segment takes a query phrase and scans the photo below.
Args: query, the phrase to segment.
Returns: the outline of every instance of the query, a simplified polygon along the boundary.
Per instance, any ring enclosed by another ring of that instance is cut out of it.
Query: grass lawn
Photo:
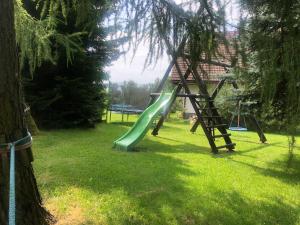
[[[237,152],[231,154],[223,152],[217,155],[211,154],[207,141],[200,128],[196,134],[189,134],[190,125],[180,120],[173,120],[165,124],[158,137],[151,136],[149,132],[145,139],[138,145],[139,152],[125,152],[112,150],[112,142],[126,131],[133,124],[127,123],[123,124],[119,123],[101,124],[96,129],[84,130],[65,130],[41,132],[34,140],[35,170],[40,188],[46,206],[58,220],[60,225],[67,224],[77,225],[100,224],[116,225],[135,224],[152,224],[167,225],[171,224],[198,225],[215,225],[222,224],[235,225],[239,224],[243,225],[264,224],[293,225],[300,224],[300,149],[299,145],[295,148],[293,158],[289,157],[287,137],[282,135],[274,134],[267,134],[268,144],[260,144],[258,136],[253,132],[233,133],[232,139],[237,145]],[[113,120],[120,120],[120,115],[114,115]]]

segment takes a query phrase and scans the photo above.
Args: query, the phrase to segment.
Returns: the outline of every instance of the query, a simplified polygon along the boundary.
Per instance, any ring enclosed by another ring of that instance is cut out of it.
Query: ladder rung
[[[220,135],[214,135],[213,138],[217,138],[228,137],[232,135],[230,134],[222,134]]]
[[[237,144],[233,143],[229,143],[231,144],[227,144],[222,146],[215,147],[218,149],[226,148],[231,147],[233,147]]]
[[[202,94],[185,94],[179,93],[175,96],[180,97],[186,97],[201,98],[206,98],[209,96]],[[163,93],[151,93],[150,96],[159,96]]]
[[[225,124],[218,124],[211,126],[207,126],[207,128],[221,127],[226,127],[229,125]]]

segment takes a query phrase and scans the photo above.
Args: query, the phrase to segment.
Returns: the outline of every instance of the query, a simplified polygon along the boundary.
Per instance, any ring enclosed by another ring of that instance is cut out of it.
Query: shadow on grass
[[[286,183],[295,184],[300,184],[300,159],[294,153],[291,158],[291,156],[288,152],[288,142],[286,146],[279,144],[283,142],[273,142],[275,143],[261,144],[256,147],[251,148],[241,151],[236,151],[233,155],[240,155],[255,158],[259,158],[259,156],[251,156],[246,154],[253,151],[268,150],[264,148],[277,147],[282,148],[286,150],[286,154],[281,156],[281,160],[277,160],[267,163],[266,167],[262,167],[239,160],[236,160],[229,155],[228,154],[228,158],[234,162],[240,164],[245,165],[266,176],[273,177],[278,179]],[[250,141],[242,141],[246,143],[255,144],[254,142]],[[295,149],[297,150],[298,148],[296,145]]]
[[[173,142],[180,144],[178,145],[172,146],[168,148],[159,148],[159,145],[163,144],[159,142],[155,144],[157,142],[154,142],[150,145],[158,145],[157,148],[153,148],[155,149],[150,151],[161,152],[176,153],[180,152],[189,153],[195,153],[199,154],[210,155],[215,158],[219,158],[225,156],[230,156],[236,152],[230,152],[229,153],[227,149],[220,149],[218,153],[219,154],[216,154],[212,153],[212,151],[210,147],[206,147],[199,145],[195,145],[188,142],[181,141],[177,139],[168,138],[164,137],[156,136],[156,138]],[[203,135],[197,134],[202,140],[203,137],[206,142],[208,140],[207,139],[205,135]],[[196,134],[192,134],[188,133],[188,135],[196,135]],[[144,143],[147,143],[147,140],[144,140]],[[223,144],[218,144],[221,145]]]
[[[182,178],[196,177],[204,180],[206,175],[199,171],[195,172],[185,161],[174,157],[169,153],[193,153],[209,155],[211,149],[168,138],[158,138],[175,142],[180,145],[171,145],[147,139],[140,146],[140,152],[123,152],[110,149],[112,141],[118,136],[122,135],[127,129],[121,125],[110,131],[110,136],[102,136],[97,131],[84,135],[89,137],[81,140],[82,149],[77,143],[72,142],[83,134],[76,134],[72,140],[64,140],[72,143],[70,148],[71,154],[66,156],[65,152],[61,151],[65,143],[60,143],[54,154],[55,158],[50,159],[50,155],[43,156],[48,160],[50,173],[55,178],[47,182],[43,188],[50,196],[52,191],[61,188],[77,187],[81,189],[88,190],[98,196],[105,196],[109,195],[111,199],[106,204],[107,209],[104,213],[110,224],[152,224],[163,225],[172,224],[193,225],[208,224],[248,225],[257,224],[284,224],[293,225],[297,223],[298,209],[278,199],[257,200],[242,196],[237,192],[223,191],[213,186],[201,191],[197,188],[189,186]],[[270,171],[265,171],[261,168],[253,166],[253,169],[271,173]],[[285,174],[277,174],[278,178],[283,179]],[[106,203],[100,202],[100,206]],[[59,140],[65,139],[61,136]],[[94,146],[88,148],[84,146]],[[130,203],[125,204],[126,200]]]
[[[291,162],[287,165],[288,158],[286,161],[279,161],[277,160],[268,164],[266,168],[257,166],[252,164],[241,161],[230,159],[234,162],[240,164],[245,165],[262,174],[266,176],[273,177],[283,181],[284,182],[294,184],[299,184],[300,182],[300,162],[299,158],[294,158],[292,162]]]
[[[264,224],[288,224],[292,225],[297,224],[299,215],[298,208],[283,202],[282,200],[275,198],[260,200],[255,200],[241,195],[237,192],[234,191],[230,192],[224,192],[219,190],[217,191],[213,191],[207,196],[196,196],[201,203],[196,207],[201,210],[202,218],[193,224],[239,224],[243,225]]]
[[[253,143],[259,146],[251,148],[245,150],[239,151],[238,150],[238,148],[237,150],[235,153],[235,154],[242,155],[243,155],[250,152],[264,150],[266,148],[273,146],[277,146],[276,144],[280,143],[281,142],[275,143],[270,144],[266,143]],[[243,141],[243,142],[250,143],[252,142]],[[239,147],[238,143],[237,145],[237,148]]]
[[[288,143],[289,145],[288,141],[286,141],[286,145],[280,144],[281,142],[282,144],[282,141],[276,142],[270,142],[262,143],[258,140],[259,141],[252,141],[248,140],[251,138],[247,137],[249,138],[239,139],[237,140],[241,140],[243,142],[251,144],[259,144],[268,146],[272,145],[271,146],[283,148],[288,148]],[[295,148],[296,149],[300,149],[300,146],[296,145]]]
[[[157,145],[157,148],[152,149],[156,152],[158,151],[171,152],[174,150],[177,152],[180,151],[194,153],[202,153],[209,154],[211,153],[211,149],[206,147],[195,145],[187,142],[181,141],[177,139],[170,138],[158,136],[154,137],[161,140],[165,140],[173,142],[180,144],[165,148],[160,148],[159,146],[163,144],[160,142],[154,142],[152,141],[151,145]],[[145,144],[146,143],[150,140],[144,140]],[[188,135],[190,135],[189,133]]]

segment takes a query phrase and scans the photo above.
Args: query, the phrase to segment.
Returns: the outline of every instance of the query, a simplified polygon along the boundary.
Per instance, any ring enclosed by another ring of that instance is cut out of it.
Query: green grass
[[[207,141],[200,129],[196,134],[189,134],[190,124],[174,120],[165,124],[158,137],[152,137],[149,132],[147,136],[138,146],[138,152],[125,152],[112,150],[112,142],[130,128],[131,123],[122,124],[118,123],[102,124],[95,129],[87,130],[64,130],[43,132],[35,138],[34,147],[35,161],[34,165],[39,185],[46,206],[57,218],[60,224],[107,224],[111,225],[136,224],[154,224],[165,225],[172,224],[201,225],[216,225],[220,224],[237,225],[269,224],[290,225],[300,224],[300,163],[299,144],[296,148],[292,159],[288,153],[287,136],[275,134],[267,134],[268,144],[260,144],[257,134],[251,132],[239,133],[233,133],[233,139],[237,144],[237,152],[232,154],[222,152],[217,155],[211,154]],[[120,115],[114,115],[114,120],[119,119]]]

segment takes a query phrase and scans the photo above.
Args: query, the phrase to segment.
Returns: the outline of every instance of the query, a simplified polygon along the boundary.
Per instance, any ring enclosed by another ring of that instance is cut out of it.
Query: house
[[[228,69],[225,65],[232,65],[232,59],[234,58],[235,54],[234,55],[235,49],[231,46],[225,46],[224,44],[220,44],[218,48],[218,57],[216,57],[211,60],[214,64],[205,63],[205,60],[198,65],[197,71],[201,78],[206,84],[209,90],[216,86],[221,79],[226,75]],[[183,104],[184,112],[184,117],[187,118],[195,114],[194,110],[188,98],[184,98]],[[191,73],[187,79],[187,81],[190,91],[194,94],[196,94],[200,91]],[[177,70],[174,65],[171,74],[171,81],[173,84],[177,84],[181,81]],[[188,67],[186,63],[184,62],[183,58],[177,58],[177,62],[179,65],[180,69],[183,74],[187,71]],[[235,32],[230,32],[227,36],[228,39],[233,39],[238,34]]]

